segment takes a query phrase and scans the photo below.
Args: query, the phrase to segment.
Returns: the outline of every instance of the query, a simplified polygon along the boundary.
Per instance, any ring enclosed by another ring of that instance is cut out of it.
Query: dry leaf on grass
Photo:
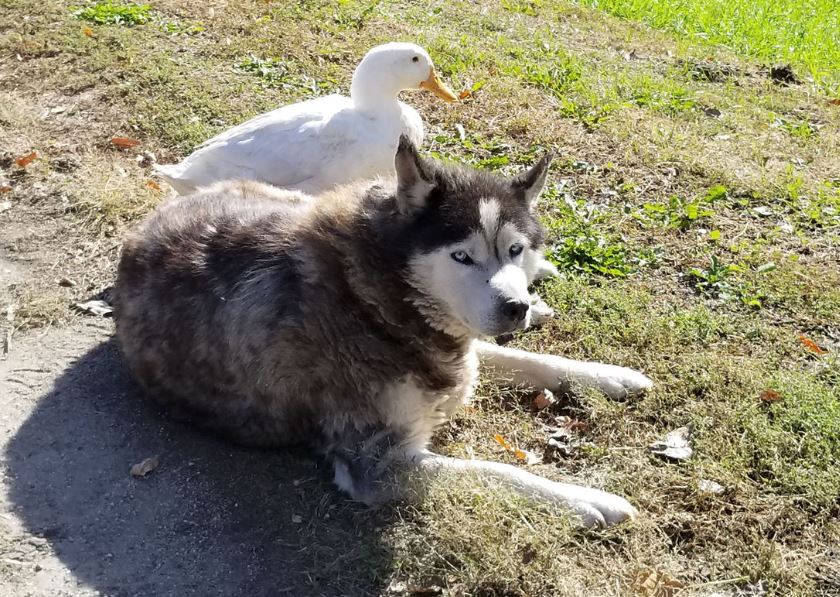
[[[507,450],[511,450],[511,448],[507,442],[504,437],[499,434],[495,434],[494,437],[495,441],[500,444],[503,448]]]
[[[36,151],[33,151],[23,156],[19,157],[14,160],[17,165],[22,168],[25,168],[36,159],[38,155]]]
[[[133,139],[125,137],[113,137],[110,142],[115,146],[122,149],[134,147],[140,145],[140,141]]]
[[[540,411],[552,405],[556,402],[553,392],[547,389],[543,389],[533,400],[531,404],[531,409],[535,411]]]
[[[518,448],[513,451],[515,457],[519,460],[523,462],[528,465],[538,464],[542,462],[542,458],[540,456],[533,452],[526,450],[518,449]]]
[[[93,30],[89,27],[84,27],[82,30],[83,35],[90,37],[94,37],[94,33]]]
[[[147,180],[145,184],[149,188],[153,190],[158,192],[162,192],[162,190],[160,186],[156,181],[152,180]]]
[[[473,93],[469,90],[464,90],[459,93],[458,98],[460,100],[464,100],[472,97]]]
[[[538,455],[530,451],[521,449],[510,445],[504,437],[499,434],[495,434],[494,437],[495,441],[501,445],[505,450],[510,452],[519,460],[529,465],[539,463],[543,460]]]
[[[113,307],[103,300],[90,300],[85,302],[73,303],[75,308],[85,313],[101,317],[111,315],[113,311]]]
[[[5,184],[0,184],[0,193],[5,193],[10,192],[14,189],[10,186]]]
[[[671,577],[665,573],[655,570],[647,569],[641,571],[636,574],[633,580],[633,589],[636,594],[646,597],[673,597],[678,590],[685,587],[684,583]]]
[[[828,101],[829,105],[840,106],[840,98],[834,98],[829,100]]]
[[[782,396],[776,391],[771,389],[765,389],[760,393],[759,398],[762,402],[768,403],[772,403],[777,402],[782,400]]]
[[[818,355],[825,354],[827,351],[822,348],[815,342],[802,334],[798,336],[800,341],[806,349]]]
[[[588,426],[585,422],[579,421],[568,416],[558,416],[554,418],[556,426],[550,426],[545,429],[549,435],[546,451],[546,456],[557,454],[567,458],[572,456],[584,445],[592,445],[591,443],[582,441],[577,435],[578,432],[586,430]]]
[[[650,451],[659,456],[673,460],[686,460],[691,457],[693,451],[690,442],[692,432],[690,426],[684,426],[673,431],[667,434],[664,440],[660,440],[653,443],[649,446]]]
[[[147,458],[131,467],[130,472],[131,476],[137,478],[144,478],[158,467],[159,463],[159,459],[156,456]]]

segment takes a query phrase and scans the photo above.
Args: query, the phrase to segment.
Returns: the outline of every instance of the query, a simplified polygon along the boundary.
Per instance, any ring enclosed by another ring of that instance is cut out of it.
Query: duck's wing
[[[234,178],[248,178],[290,188],[298,188],[309,191],[313,190],[305,183],[318,176],[321,165],[330,152],[329,141],[322,135],[337,112],[348,109],[349,99],[336,95],[294,104],[263,114],[230,129],[207,141],[179,164],[158,169],[164,176],[182,186],[204,186],[213,182]]]

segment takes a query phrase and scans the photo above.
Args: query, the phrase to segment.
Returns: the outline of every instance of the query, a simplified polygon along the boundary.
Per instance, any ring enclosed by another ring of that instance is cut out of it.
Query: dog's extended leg
[[[653,385],[651,380],[639,372],[623,367],[593,362],[576,361],[552,355],[544,355],[496,345],[487,342],[476,341],[476,349],[482,364],[493,369],[498,381],[516,386],[525,386],[540,389],[545,388],[553,390],[565,389],[571,384],[579,384],[586,387],[598,388],[613,398],[620,398],[641,393]]]
[[[372,506],[395,499],[416,497],[423,494],[425,488],[433,478],[448,472],[456,474],[475,473],[476,479],[486,484],[501,483],[525,496],[554,503],[572,512],[587,527],[613,525],[634,517],[637,511],[625,499],[601,490],[551,481],[514,466],[490,461],[468,460],[446,457],[424,450],[404,449],[391,445],[392,438],[380,433],[366,441],[350,454],[346,449],[333,457],[336,484],[355,500]]]
[[[613,525],[635,517],[636,511],[627,500],[619,496],[601,490],[571,484],[555,482],[533,474],[521,468],[506,464],[488,461],[459,459],[443,456],[426,451],[422,451],[409,457],[408,461],[420,470],[425,482],[430,477],[449,471],[460,474],[473,472],[479,480],[500,482],[528,497],[549,501],[569,510],[588,527]]]

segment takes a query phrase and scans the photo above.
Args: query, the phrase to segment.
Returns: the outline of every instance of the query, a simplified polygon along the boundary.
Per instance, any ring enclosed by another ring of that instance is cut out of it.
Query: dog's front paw
[[[581,380],[584,384],[600,389],[611,398],[619,399],[638,395],[653,387],[653,382],[645,375],[632,369],[618,366],[602,364],[594,364],[588,380]]]
[[[531,315],[530,320],[530,326],[538,326],[543,324],[553,317],[555,313],[553,309],[535,293],[534,293],[529,296],[531,305],[530,310]]]
[[[564,503],[581,521],[583,525],[589,528],[598,527],[603,528],[634,519],[637,515],[636,509],[624,498],[601,490],[585,487],[564,485]]]
[[[543,258],[538,265],[534,277],[534,281],[535,281],[550,277],[555,277],[559,275],[557,268],[548,260]]]

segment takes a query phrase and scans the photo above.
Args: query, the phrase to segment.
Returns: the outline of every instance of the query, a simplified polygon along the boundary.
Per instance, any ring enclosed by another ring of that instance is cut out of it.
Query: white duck
[[[313,194],[317,194],[336,185],[392,173],[400,134],[407,134],[416,145],[420,145],[424,135],[423,122],[416,111],[396,98],[403,89],[424,88],[450,102],[458,98],[438,78],[429,54],[418,45],[407,43],[389,43],[370,49],[354,72],[349,98],[337,94],[288,105],[258,116],[220,134],[204,143],[179,164],[155,166],[156,170],[182,195],[217,181],[234,178],[252,179]]]

